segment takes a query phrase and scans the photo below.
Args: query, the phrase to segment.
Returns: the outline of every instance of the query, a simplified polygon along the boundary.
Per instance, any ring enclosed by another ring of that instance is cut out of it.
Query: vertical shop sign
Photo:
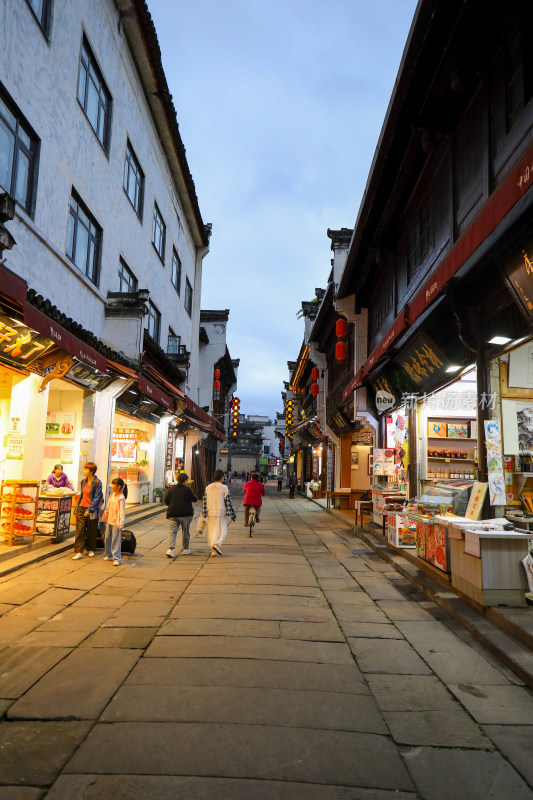
[[[174,433],[173,429],[169,428],[167,434],[166,454],[165,471],[171,471],[173,467],[173,449]]]
[[[333,491],[333,445],[330,443],[328,443],[327,456],[328,460],[327,467],[327,491]]]

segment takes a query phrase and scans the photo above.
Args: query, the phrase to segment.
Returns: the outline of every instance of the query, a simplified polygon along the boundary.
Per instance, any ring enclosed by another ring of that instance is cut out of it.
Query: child
[[[112,492],[106,508],[102,516],[102,520],[107,522],[107,526],[105,536],[105,555],[104,560],[109,560],[113,559],[113,566],[120,566],[121,562],[121,532],[125,522],[125,500],[123,492],[124,482],[121,478],[116,478],[111,481]]]

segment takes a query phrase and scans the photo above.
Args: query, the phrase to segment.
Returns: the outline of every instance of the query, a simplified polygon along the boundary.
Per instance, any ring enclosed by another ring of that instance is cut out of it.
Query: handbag
[[[121,533],[121,552],[123,553],[134,554],[136,547],[136,537],[132,531],[123,529]]]
[[[100,549],[105,547],[105,542],[106,522],[100,521],[98,525],[96,539],[96,549]]]
[[[197,531],[200,535],[204,532],[207,525],[207,518],[202,515],[200,515],[200,516],[197,523]]]

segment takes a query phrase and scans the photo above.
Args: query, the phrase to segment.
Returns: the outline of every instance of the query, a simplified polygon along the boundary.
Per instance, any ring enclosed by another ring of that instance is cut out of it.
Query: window
[[[150,336],[155,342],[159,343],[161,314],[155,305],[150,300],[148,303],[148,318],[147,329]]]
[[[176,335],[172,328],[169,326],[167,349],[167,354],[178,354],[180,346],[180,337]]]
[[[193,292],[191,285],[188,279],[186,279],[185,294],[184,302],[185,304],[185,308],[187,312],[190,317],[192,316]]]
[[[70,204],[67,233],[67,256],[94,284],[98,285],[98,275],[102,234],[102,230],[81,200],[77,194],[73,191]]]
[[[156,203],[154,205],[152,233],[152,243],[162,261],[164,262],[166,228],[166,227]]]
[[[132,205],[140,219],[142,219],[142,213],[144,189],[144,174],[128,139],[127,145],[124,172],[124,180],[123,187]]]
[[[263,449],[264,455],[270,455],[270,444],[264,444]]]
[[[28,213],[32,213],[33,199],[34,195],[36,166],[39,147],[39,142],[24,121],[15,106],[10,103],[8,104],[0,94],[0,187],[14,198]]]
[[[171,272],[171,280],[179,296],[181,292],[181,279],[182,267],[181,262],[177,253],[173,247],[173,254]]]
[[[27,0],[27,1],[35,16],[44,34],[48,36],[50,27],[51,11],[51,0]]]
[[[133,273],[128,267],[123,259],[120,259],[119,278],[119,292],[135,293],[138,288],[138,283],[137,279]]]
[[[408,237],[407,244],[407,264],[408,282],[410,282],[426,259],[426,257],[433,246],[433,227],[430,212],[429,203],[427,203],[420,213]]]
[[[80,61],[80,66],[78,86],[78,99],[97,137],[106,151],[108,150],[110,121],[111,97],[86,39],[84,38],[82,43]]]

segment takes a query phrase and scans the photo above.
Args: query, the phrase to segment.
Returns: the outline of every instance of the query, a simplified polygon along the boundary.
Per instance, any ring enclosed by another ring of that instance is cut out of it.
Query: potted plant
[[[164,487],[158,487],[154,489],[154,501],[157,502],[162,502],[162,499],[166,491]]]

